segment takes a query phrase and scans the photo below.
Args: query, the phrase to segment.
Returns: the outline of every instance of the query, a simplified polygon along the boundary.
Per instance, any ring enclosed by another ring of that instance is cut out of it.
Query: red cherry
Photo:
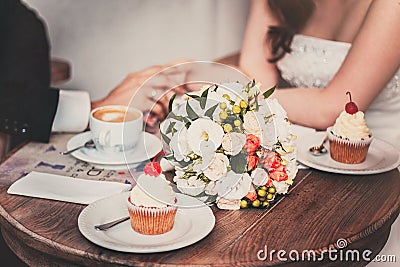
[[[161,174],[162,170],[160,164],[157,162],[149,162],[149,163],[145,165],[144,169],[144,173],[151,176],[159,176]]]
[[[350,98],[350,102],[348,102],[345,106],[345,111],[349,114],[354,114],[358,112],[358,108],[356,104],[353,102],[352,101],[351,94],[350,92],[346,92],[346,94],[348,94]]]

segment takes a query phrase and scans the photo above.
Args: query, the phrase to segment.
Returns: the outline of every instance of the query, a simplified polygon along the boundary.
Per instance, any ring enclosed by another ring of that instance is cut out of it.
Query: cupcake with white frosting
[[[372,140],[372,135],[366,123],[363,112],[358,110],[357,106],[351,100],[351,95],[350,98],[350,102],[347,103],[345,108],[336,120],[335,124],[327,129],[330,148],[330,156],[336,161],[349,164],[357,164],[363,162],[367,156],[369,147]]]
[[[177,210],[176,203],[176,195],[167,179],[160,171],[156,177],[153,172],[140,175],[137,180],[136,185],[131,192],[127,202],[132,227],[136,232],[147,235],[153,235],[162,234],[170,231],[173,227]],[[152,166],[159,163],[151,162]]]

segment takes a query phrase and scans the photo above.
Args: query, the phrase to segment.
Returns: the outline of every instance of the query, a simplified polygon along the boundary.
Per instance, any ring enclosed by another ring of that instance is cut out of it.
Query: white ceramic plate
[[[322,141],[326,134],[326,132],[316,132],[318,133],[303,136],[297,141],[298,151],[298,161],[303,164],[316,169],[329,172],[345,174],[353,174],[358,175],[373,174],[385,172],[394,169],[400,165],[400,153],[394,146],[379,139],[374,138],[371,144],[365,161],[359,164],[346,164],[335,161],[330,157],[329,148],[329,142],[324,143],[328,150],[328,153],[318,156],[314,156],[308,151],[311,146],[319,145]]]
[[[130,192],[124,192],[111,197],[102,199],[92,203],[82,210],[78,218],[78,226],[81,233],[90,241],[100,246],[110,249],[123,252],[146,253],[160,252],[173,250],[188,246],[200,240],[209,234],[215,225],[215,218],[210,208],[200,201],[192,197],[181,194],[177,194],[179,208],[177,212],[173,229],[165,234],[157,235],[143,235],[136,232],[132,229],[129,220],[119,224],[105,231],[99,231],[94,229],[94,225],[111,221],[118,218],[128,216],[126,200]]]
[[[124,153],[109,155],[103,153],[95,149],[83,148],[72,153],[71,155],[78,159],[91,163],[105,165],[122,165],[142,162],[149,159],[153,157],[162,150],[162,144],[160,139],[154,135],[144,132],[142,138],[134,149],[131,150]],[[78,146],[83,144],[87,141],[91,139],[91,133],[88,131],[77,134],[68,141],[67,146],[67,150],[72,149]]]

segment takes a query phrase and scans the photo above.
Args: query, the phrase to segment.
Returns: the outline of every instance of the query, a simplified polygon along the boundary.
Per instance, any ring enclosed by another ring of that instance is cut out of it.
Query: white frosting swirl
[[[156,177],[144,174],[141,174],[137,180],[137,184],[132,190],[130,194],[130,199],[131,203],[137,206],[151,207],[162,208],[171,205],[175,204],[176,199],[176,195],[172,188],[170,184],[166,179],[164,175],[162,174]]]
[[[364,118],[364,114],[361,110],[354,114],[350,114],[345,111],[342,111],[332,128],[332,132],[339,137],[346,138],[350,140],[357,140],[366,139],[370,138],[371,134]]]

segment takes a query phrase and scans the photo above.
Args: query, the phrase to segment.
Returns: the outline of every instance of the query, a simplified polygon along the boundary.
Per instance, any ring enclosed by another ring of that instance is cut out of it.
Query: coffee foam
[[[97,119],[107,122],[121,122],[134,120],[140,116],[138,112],[129,111],[125,113],[125,110],[109,109],[102,109],[95,112],[94,112],[93,116]]]
[[[108,112],[110,113],[105,113],[100,116],[100,119],[104,121],[120,121],[124,120],[124,113],[120,112]]]

